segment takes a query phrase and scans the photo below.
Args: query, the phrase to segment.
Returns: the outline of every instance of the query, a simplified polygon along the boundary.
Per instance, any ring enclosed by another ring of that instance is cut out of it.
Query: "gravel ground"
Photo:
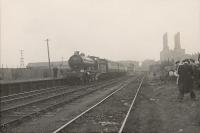
[[[141,90],[140,96],[138,97],[138,101],[135,107],[132,111],[128,119],[127,123],[125,127],[124,132],[140,133],[200,133],[200,92],[196,91],[197,98],[196,102],[191,100],[188,94],[186,94],[182,102],[178,102],[177,98],[178,90],[177,86],[174,82],[170,82],[164,83],[160,81],[155,79],[149,78],[145,86]]]
[[[124,133],[128,132],[135,133],[200,133],[200,91],[195,91],[197,98],[196,102],[191,100],[188,94],[184,96],[184,100],[181,102],[177,101],[178,90],[177,85],[173,82],[168,82],[164,83],[159,80],[149,77],[146,81],[142,87],[135,105],[134,105],[127,122],[123,131]],[[133,96],[135,92],[134,86],[135,87],[139,85],[133,82],[125,89],[116,95],[100,106],[98,106],[95,110],[90,112],[76,121],[75,124],[71,125],[64,130],[74,132],[117,132],[121,124],[122,119],[125,115],[130,104],[130,100]],[[66,123],[75,116],[103,98],[107,94],[111,92],[115,87],[110,88],[105,88],[104,91],[100,91],[78,100],[77,101],[51,112],[46,114],[39,118],[34,119],[31,121],[21,125],[20,127],[12,129],[8,132],[15,133],[49,133],[53,131],[62,125]]]
[[[82,116],[76,120],[71,124],[65,128],[62,132],[66,133],[71,132],[81,133],[96,132],[118,132],[125,117],[131,103],[135,95],[136,90],[138,87],[141,80],[136,80],[136,78],[132,78],[130,83],[121,90],[116,93],[108,99],[104,101],[104,102]]]
[[[123,82],[119,82],[118,84],[112,85],[113,86],[103,88],[98,91],[84,97],[73,102],[62,107],[58,108],[53,111],[49,112],[45,114],[40,117],[32,119],[32,120],[22,124],[17,127],[13,128],[11,128],[6,132],[9,133],[50,133],[66,123],[66,122],[70,120],[75,116],[81,112],[82,112],[104,97],[111,92],[116,89],[117,89],[117,86]]]

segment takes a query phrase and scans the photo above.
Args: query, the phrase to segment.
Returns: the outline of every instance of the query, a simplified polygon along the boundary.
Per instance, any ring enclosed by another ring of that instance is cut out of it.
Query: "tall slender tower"
[[[20,68],[23,68],[24,66],[24,59],[23,54],[24,50],[20,50],[20,56],[21,54],[20,61]]]
[[[174,44],[173,57],[174,61],[178,61],[179,59],[179,61],[185,58],[186,54],[185,53],[185,49],[182,49],[181,47],[180,36],[180,32],[177,32],[174,37],[174,42],[175,46]]]
[[[175,42],[174,50],[181,49],[180,38],[180,32],[177,32],[174,37],[174,44]]]
[[[171,54],[168,44],[168,38],[167,31],[163,36],[163,49],[160,53],[160,60],[163,61],[171,60]]]
[[[168,42],[168,38],[167,31],[163,36],[163,50],[169,50]]]

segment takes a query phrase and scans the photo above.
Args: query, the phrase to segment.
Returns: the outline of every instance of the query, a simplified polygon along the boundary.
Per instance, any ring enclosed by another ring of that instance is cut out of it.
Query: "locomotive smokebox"
[[[92,59],[88,57],[86,57],[80,54],[76,55],[74,55],[70,57],[68,61],[69,65],[70,66],[72,70],[79,71],[82,69],[86,70],[86,69],[90,67],[90,68],[95,66],[95,61]]]

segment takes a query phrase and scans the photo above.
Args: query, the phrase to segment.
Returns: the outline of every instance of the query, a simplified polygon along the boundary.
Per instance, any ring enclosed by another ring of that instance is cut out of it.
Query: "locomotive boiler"
[[[96,65],[96,64],[95,60],[94,60],[90,58],[85,56],[83,53],[79,54],[79,52],[75,52],[75,54],[70,57],[68,62],[70,67],[71,67],[72,70],[78,71],[81,70],[79,71],[88,70],[94,70]]]
[[[83,82],[88,82],[96,80],[103,75],[115,75],[120,73],[124,73],[127,71],[127,67],[121,63],[117,62],[111,61],[97,57],[93,56],[85,56],[85,54],[81,53],[78,52],[80,51],[76,51],[69,59],[68,62],[71,69],[70,77],[74,77],[82,81]]]

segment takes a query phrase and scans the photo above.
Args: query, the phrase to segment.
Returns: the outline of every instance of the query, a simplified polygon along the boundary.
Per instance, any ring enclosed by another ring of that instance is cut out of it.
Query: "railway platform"
[[[7,81],[2,80],[0,81],[1,89],[0,87],[1,97],[6,96],[14,94],[26,92],[31,91],[42,89],[50,87],[66,85],[68,82],[63,78],[41,78],[39,79],[35,79],[19,80],[5,80]]]

